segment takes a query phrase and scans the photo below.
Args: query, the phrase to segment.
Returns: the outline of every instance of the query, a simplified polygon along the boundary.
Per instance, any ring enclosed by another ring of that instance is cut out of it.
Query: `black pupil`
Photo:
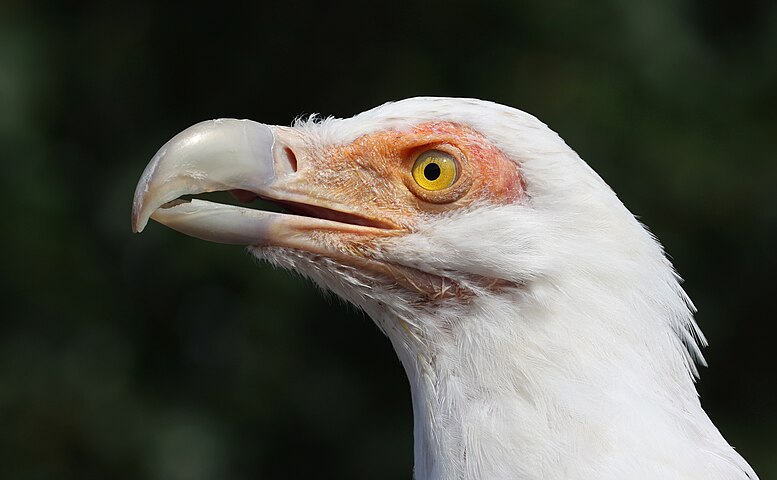
[[[425,166],[424,171],[424,175],[427,180],[433,181],[439,178],[441,171],[440,166],[436,163],[430,163]]]

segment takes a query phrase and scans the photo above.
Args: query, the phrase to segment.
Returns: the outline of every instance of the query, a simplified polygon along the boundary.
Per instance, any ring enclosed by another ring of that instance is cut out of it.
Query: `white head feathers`
[[[456,212],[428,216],[413,232],[381,245],[381,259],[465,283],[473,276],[510,282],[521,288],[480,291],[466,302],[450,299],[426,305],[416,303],[388,284],[373,284],[353,270],[311,264],[308,260],[264,252],[263,257],[291,266],[364,309],[388,334],[410,378],[416,424],[416,479],[611,478],[757,478],[745,461],[727,445],[701,408],[694,389],[695,361],[704,363],[698,346],[705,341],[692,317],[693,309],[659,243],[632,215],[596,173],[555,133],[529,114],[502,105],[472,99],[414,98],[380,106],[349,119],[300,120],[294,125],[321,145],[345,145],[364,135],[383,130],[404,131],[424,122],[447,121],[471,127],[519,165],[526,184],[526,197],[509,205],[475,204]]]

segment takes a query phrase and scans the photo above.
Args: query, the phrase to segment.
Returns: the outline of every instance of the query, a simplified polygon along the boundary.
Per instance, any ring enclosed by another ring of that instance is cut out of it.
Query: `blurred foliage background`
[[[404,374],[388,343],[369,320],[353,308],[320,294],[306,281],[254,261],[239,247],[203,243],[152,223],[142,237],[130,234],[129,213],[135,183],[156,149],[181,129],[209,117],[244,117],[280,125],[308,112],[348,116],[386,101],[420,94],[479,97],[522,108],[548,122],[593,166],[664,243],[699,310],[698,320],[711,342],[699,386],[705,408],[726,436],[765,479],[777,476],[777,382],[774,359],[777,222],[777,3],[753,0],[559,1],[411,2],[236,2],[186,3],[102,1],[77,7],[68,2],[0,2],[0,136],[2,223],[0,354],[0,479],[410,478],[412,465],[411,404]]]

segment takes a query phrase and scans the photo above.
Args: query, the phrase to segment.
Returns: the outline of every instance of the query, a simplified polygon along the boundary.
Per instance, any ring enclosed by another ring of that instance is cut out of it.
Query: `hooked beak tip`
[[[139,218],[134,215],[133,214],[132,221],[132,232],[135,233],[141,233],[144,229],[147,223],[147,221],[141,222]]]
[[[140,233],[160,207],[183,196],[222,190],[239,190],[253,193],[267,187],[275,178],[275,172],[273,151],[275,138],[272,127],[248,120],[218,119],[201,122],[179,133],[160,148],[146,167],[137,185],[134,196],[131,223],[133,232]],[[161,213],[155,219],[169,218]]]
[[[147,212],[146,198],[148,191],[148,168],[147,168],[136,188],[133,200],[133,206],[131,216],[131,225],[133,233],[141,233],[144,229],[152,212]]]

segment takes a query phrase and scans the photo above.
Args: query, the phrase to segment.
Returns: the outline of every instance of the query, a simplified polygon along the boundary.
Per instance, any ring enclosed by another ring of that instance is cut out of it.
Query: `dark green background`
[[[130,234],[129,215],[134,185],[154,151],[179,130],[204,119],[236,116],[285,125],[298,115],[316,112],[346,117],[386,101],[420,94],[481,97],[521,108],[541,117],[590,163],[664,243],[699,310],[698,320],[711,342],[699,386],[704,406],[725,435],[766,479],[777,476],[777,377],[774,358],[777,245],[777,141],[777,9],[774,2],[701,0],[437,3],[275,2],[232,3],[101,2],[78,8],[55,3],[6,1],[0,4],[0,106],[2,319],[0,323],[0,479],[242,479],[265,478],[410,479],[412,463],[411,406],[405,376],[388,343],[366,317],[295,276],[253,261],[241,248],[200,242],[154,224],[141,236]]]

